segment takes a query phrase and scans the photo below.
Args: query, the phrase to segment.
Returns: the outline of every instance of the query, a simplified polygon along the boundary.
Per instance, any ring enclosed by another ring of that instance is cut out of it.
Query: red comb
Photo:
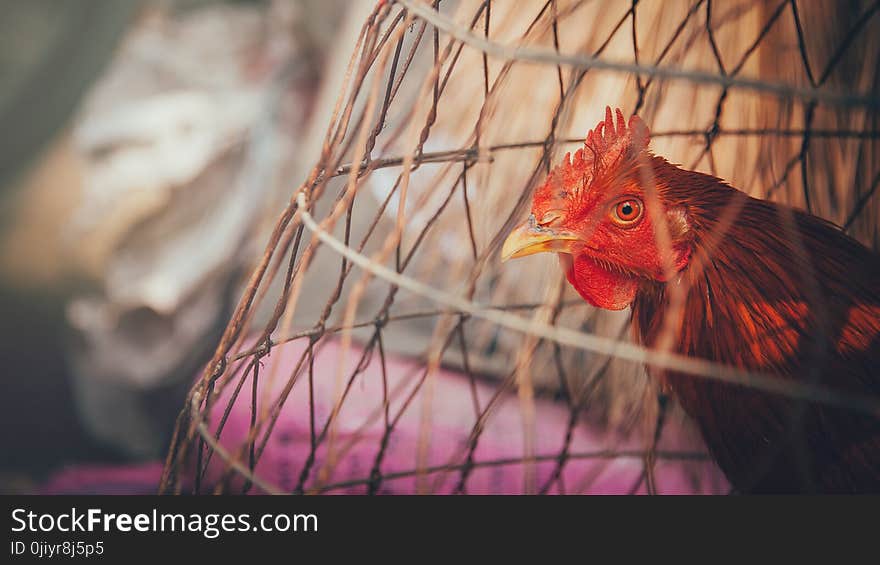
[[[577,150],[574,154],[566,153],[559,164],[552,171],[548,181],[553,186],[580,186],[585,175],[598,169],[607,170],[627,157],[638,153],[647,147],[649,140],[649,131],[638,116],[633,115],[627,124],[620,109],[615,110],[617,121],[616,125],[610,107],[606,107],[605,120],[600,122],[587,135],[584,148]]]
[[[626,122],[621,109],[614,109],[617,120],[616,126],[610,107],[606,106],[605,119],[599,122],[595,128],[588,133],[585,142],[585,148],[598,158],[603,166],[611,165],[627,152],[637,152],[646,148],[650,139],[649,130],[638,116],[634,115]]]

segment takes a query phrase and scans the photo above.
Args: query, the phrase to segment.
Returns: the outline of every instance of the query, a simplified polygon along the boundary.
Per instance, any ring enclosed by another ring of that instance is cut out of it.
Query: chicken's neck
[[[809,360],[810,347],[827,348],[841,355],[849,340],[859,342],[860,335],[851,335],[852,325],[864,316],[876,320],[880,277],[877,256],[821,219],[728,189],[731,197],[724,206],[712,211],[711,220],[697,218],[695,243],[691,262],[678,278],[668,283],[644,281],[633,305],[634,324],[640,340],[648,346],[662,345],[664,339],[678,353],[763,372],[790,374]]]

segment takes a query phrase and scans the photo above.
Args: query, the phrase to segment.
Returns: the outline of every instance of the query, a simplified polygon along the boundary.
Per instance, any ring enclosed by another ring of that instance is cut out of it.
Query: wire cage
[[[609,105],[640,116],[650,126],[653,151],[684,167],[713,174],[753,196],[787,203],[833,221],[869,247],[878,243],[878,68],[880,49],[880,3],[684,0],[675,2],[574,0],[421,2],[377,2],[363,24],[317,158],[279,215],[210,363],[190,390],[168,452],[161,488],[162,492],[415,492],[434,493],[727,492],[729,488],[684,417],[668,404],[643,367],[674,368],[698,378],[724,379],[786,395],[876,412],[877,399],[838,397],[817,386],[775,380],[705,361],[647,350],[629,339],[629,315],[590,308],[570,289],[552,257],[501,265],[498,255],[504,236],[526,215],[533,190],[566,152],[578,148]]]

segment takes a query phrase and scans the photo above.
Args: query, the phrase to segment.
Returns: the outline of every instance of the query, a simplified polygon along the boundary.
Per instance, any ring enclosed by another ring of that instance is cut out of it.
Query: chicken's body
[[[616,127],[608,110],[606,119],[588,136],[586,148],[555,170],[536,194],[530,221],[505,243],[505,257],[526,255],[540,250],[561,252],[569,281],[589,303],[614,310],[632,305],[636,337],[648,347],[669,346],[674,352],[796,381],[818,384],[850,394],[880,398],[880,258],[827,221],[771,202],[754,199],[713,177],[677,167],[647,152],[648,130],[634,117],[628,129],[619,113]],[[880,492],[880,418],[839,407],[793,400],[787,397],[689,375],[650,369],[696,422],[711,453],[736,489],[742,492]],[[658,219],[666,224],[667,246],[658,245]],[[650,195],[642,185],[649,181],[657,191]]]
[[[681,274],[688,289],[674,350],[678,353],[800,381],[817,383],[850,393],[880,396],[880,266],[877,256],[824,220],[768,202],[754,199],[707,176],[682,170],[659,159],[655,164],[658,181],[687,182],[692,201],[702,199],[716,211],[727,205],[742,206],[713,249],[703,249],[702,237],[695,242],[695,259]],[[880,492],[880,420],[844,409],[792,401],[784,397],[672,372],[661,376],[687,413],[696,421],[712,455],[738,490],[749,492],[823,491],[828,492]],[[670,304],[666,283],[645,280],[632,306],[636,335],[647,346],[655,345]],[[704,234],[721,233],[720,219],[707,214],[698,230]]]

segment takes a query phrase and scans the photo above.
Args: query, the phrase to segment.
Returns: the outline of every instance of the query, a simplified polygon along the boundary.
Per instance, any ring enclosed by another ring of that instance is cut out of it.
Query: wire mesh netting
[[[536,492],[726,492],[729,488],[682,415],[669,406],[643,367],[673,368],[699,378],[728,380],[785,395],[877,413],[878,399],[850,397],[813,385],[776,379],[642,347],[630,341],[628,314],[591,309],[571,290],[552,257],[500,265],[500,243],[526,213],[533,190],[567,151],[578,148],[609,105],[640,116],[651,127],[652,151],[684,167],[716,175],[753,196],[791,204],[839,224],[851,235],[876,249],[880,206],[874,195],[880,182],[877,107],[880,3],[732,2],[614,2],[581,0],[420,2],[378,2],[362,27],[318,157],[280,215],[210,363],[188,394],[167,459],[162,486],[164,492]]]

